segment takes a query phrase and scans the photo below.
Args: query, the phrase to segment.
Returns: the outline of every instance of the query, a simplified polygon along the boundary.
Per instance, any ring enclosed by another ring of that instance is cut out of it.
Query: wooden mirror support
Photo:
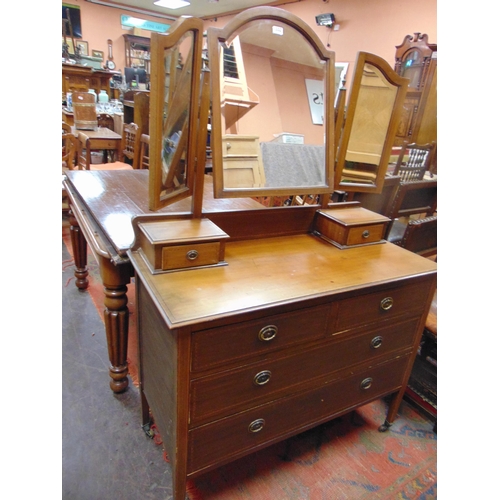
[[[149,190],[149,209],[156,210],[193,194],[195,161],[196,157],[198,120],[200,101],[199,97],[202,51],[203,22],[196,18],[181,18],[164,34],[152,33],[151,42],[150,147]]]
[[[381,193],[383,182],[387,169],[392,148],[403,109],[403,104],[410,80],[399,76],[383,58],[366,52],[358,52],[348,103],[345,124],[342,131],[335,173],[335,190]]]
[[[326,49],[315,33],[304,21],[284,10],[271,7],[256,7],[238,14],[222,29],[212,27],[207,30],[212,96],[212,123],[211,140],[214,183],[214,196],[218,198],[292,195],[332,193],[333,187],[335,144],[334,109],[335,62],[334,53]]]

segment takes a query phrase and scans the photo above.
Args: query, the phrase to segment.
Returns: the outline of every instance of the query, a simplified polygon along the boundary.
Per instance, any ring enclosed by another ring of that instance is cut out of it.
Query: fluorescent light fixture
[[[180,0],[159,0],[153,3],[156,5],[169,9],[176,9],[190,5],[190,1]]]

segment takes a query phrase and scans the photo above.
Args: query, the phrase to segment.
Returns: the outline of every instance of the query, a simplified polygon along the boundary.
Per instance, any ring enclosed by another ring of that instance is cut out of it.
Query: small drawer
[[[315,220],[314,233],[329,242],[342,249],[357,246],[384,242],[383,238],[386,227],[390,219],[379,214],[367,210],[360,207],[354,207],[350,208],[342,208],[323,210],[318,210]]]
[[[418,315],[422,314],[427,301],[430,290],[430,282],[423,282],[415,284],[368,294],[343,300],[339,304],[336,327],[337,331],[394,317],[400,315]]]
[[[324,337],[330,313],[330,304],[288,313],[269,316],[257,320],[194,332],[192,342],[192,371],[198,371],[226,364],[232,361],[247,358],[297,344],[307,342]]]
[[[216,265],[220,260],[221,246],[219,242],[194,244],[166,247],[162,248],[161,270],[167,270],[197,266]]]
[[[400,389],[409,358],[405,356],[374,367],[364,367],[352,376],[326,384],[318,385],[316,389],[304,392],[286,399],[282,399],[212,423],[189,430],[188,445],[188,474],[210,467],[224,460],[242,456],[261,446],[305,429],[313,423],[327,420],[341,414],[351,408]]]
[[[345,334],[336,335],[330,342],[286,358],[268,360],[211,376],[194,380],[191,384],[191,423],[196,424],[207,421],[211,418],[225,416],[293,393],[295,387],[308,383],[316,379],[328,380],[328,376],[340,370],[378,358],[392,356],[397,352],[402,352],[413,345],[419,321],[414,319],[403,323],[390,322],[382,327],[359,335]]]

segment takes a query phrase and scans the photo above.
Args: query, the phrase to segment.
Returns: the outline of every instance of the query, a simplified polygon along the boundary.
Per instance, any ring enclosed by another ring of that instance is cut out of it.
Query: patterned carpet
[[[378,426],[385,420],[387,401],[380,399],[348,414],[203,475],[189,482],[188,495],[190,500],[373,500],[381,499],[424,500],[437,498],[437,436],[433,431],[433,423],[419,414],[404,401],[401,406],[398,418],[386,433],[378,433]],[[130,318],[128,359],[133,382],[137,385],[137,359],[134,287],[132,282],[128,289]],[[97,264],[89,252],[89,292],[102,318],[103,293]],[[63,224],[63,239],[70,252],[69,229]],[[72,261],[63,262],[64,267],[73,265]],[[75,286],[69,279],[67,286]]]

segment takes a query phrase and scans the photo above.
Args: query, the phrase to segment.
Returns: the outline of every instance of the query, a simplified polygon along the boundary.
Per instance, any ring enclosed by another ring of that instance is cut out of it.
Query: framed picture
[[[89,51],[88,42],[79,40],[75,40],[75,42],[76,46],[80,48],[80,55],[88,56],[89,55]]]
[[[95,50],[93,48],[92,53],[92,57],[100,58],[100,59],[104,60],[104,53],[103,51]]]
[[[68,47],[69,54],[73,54],[74,55],[75,51],[74,53],[73,39],[70,37],[66,37],[66,43],[68,44],[69,48]],[[64,44],[64,37],[62,37],[62,44]]]

